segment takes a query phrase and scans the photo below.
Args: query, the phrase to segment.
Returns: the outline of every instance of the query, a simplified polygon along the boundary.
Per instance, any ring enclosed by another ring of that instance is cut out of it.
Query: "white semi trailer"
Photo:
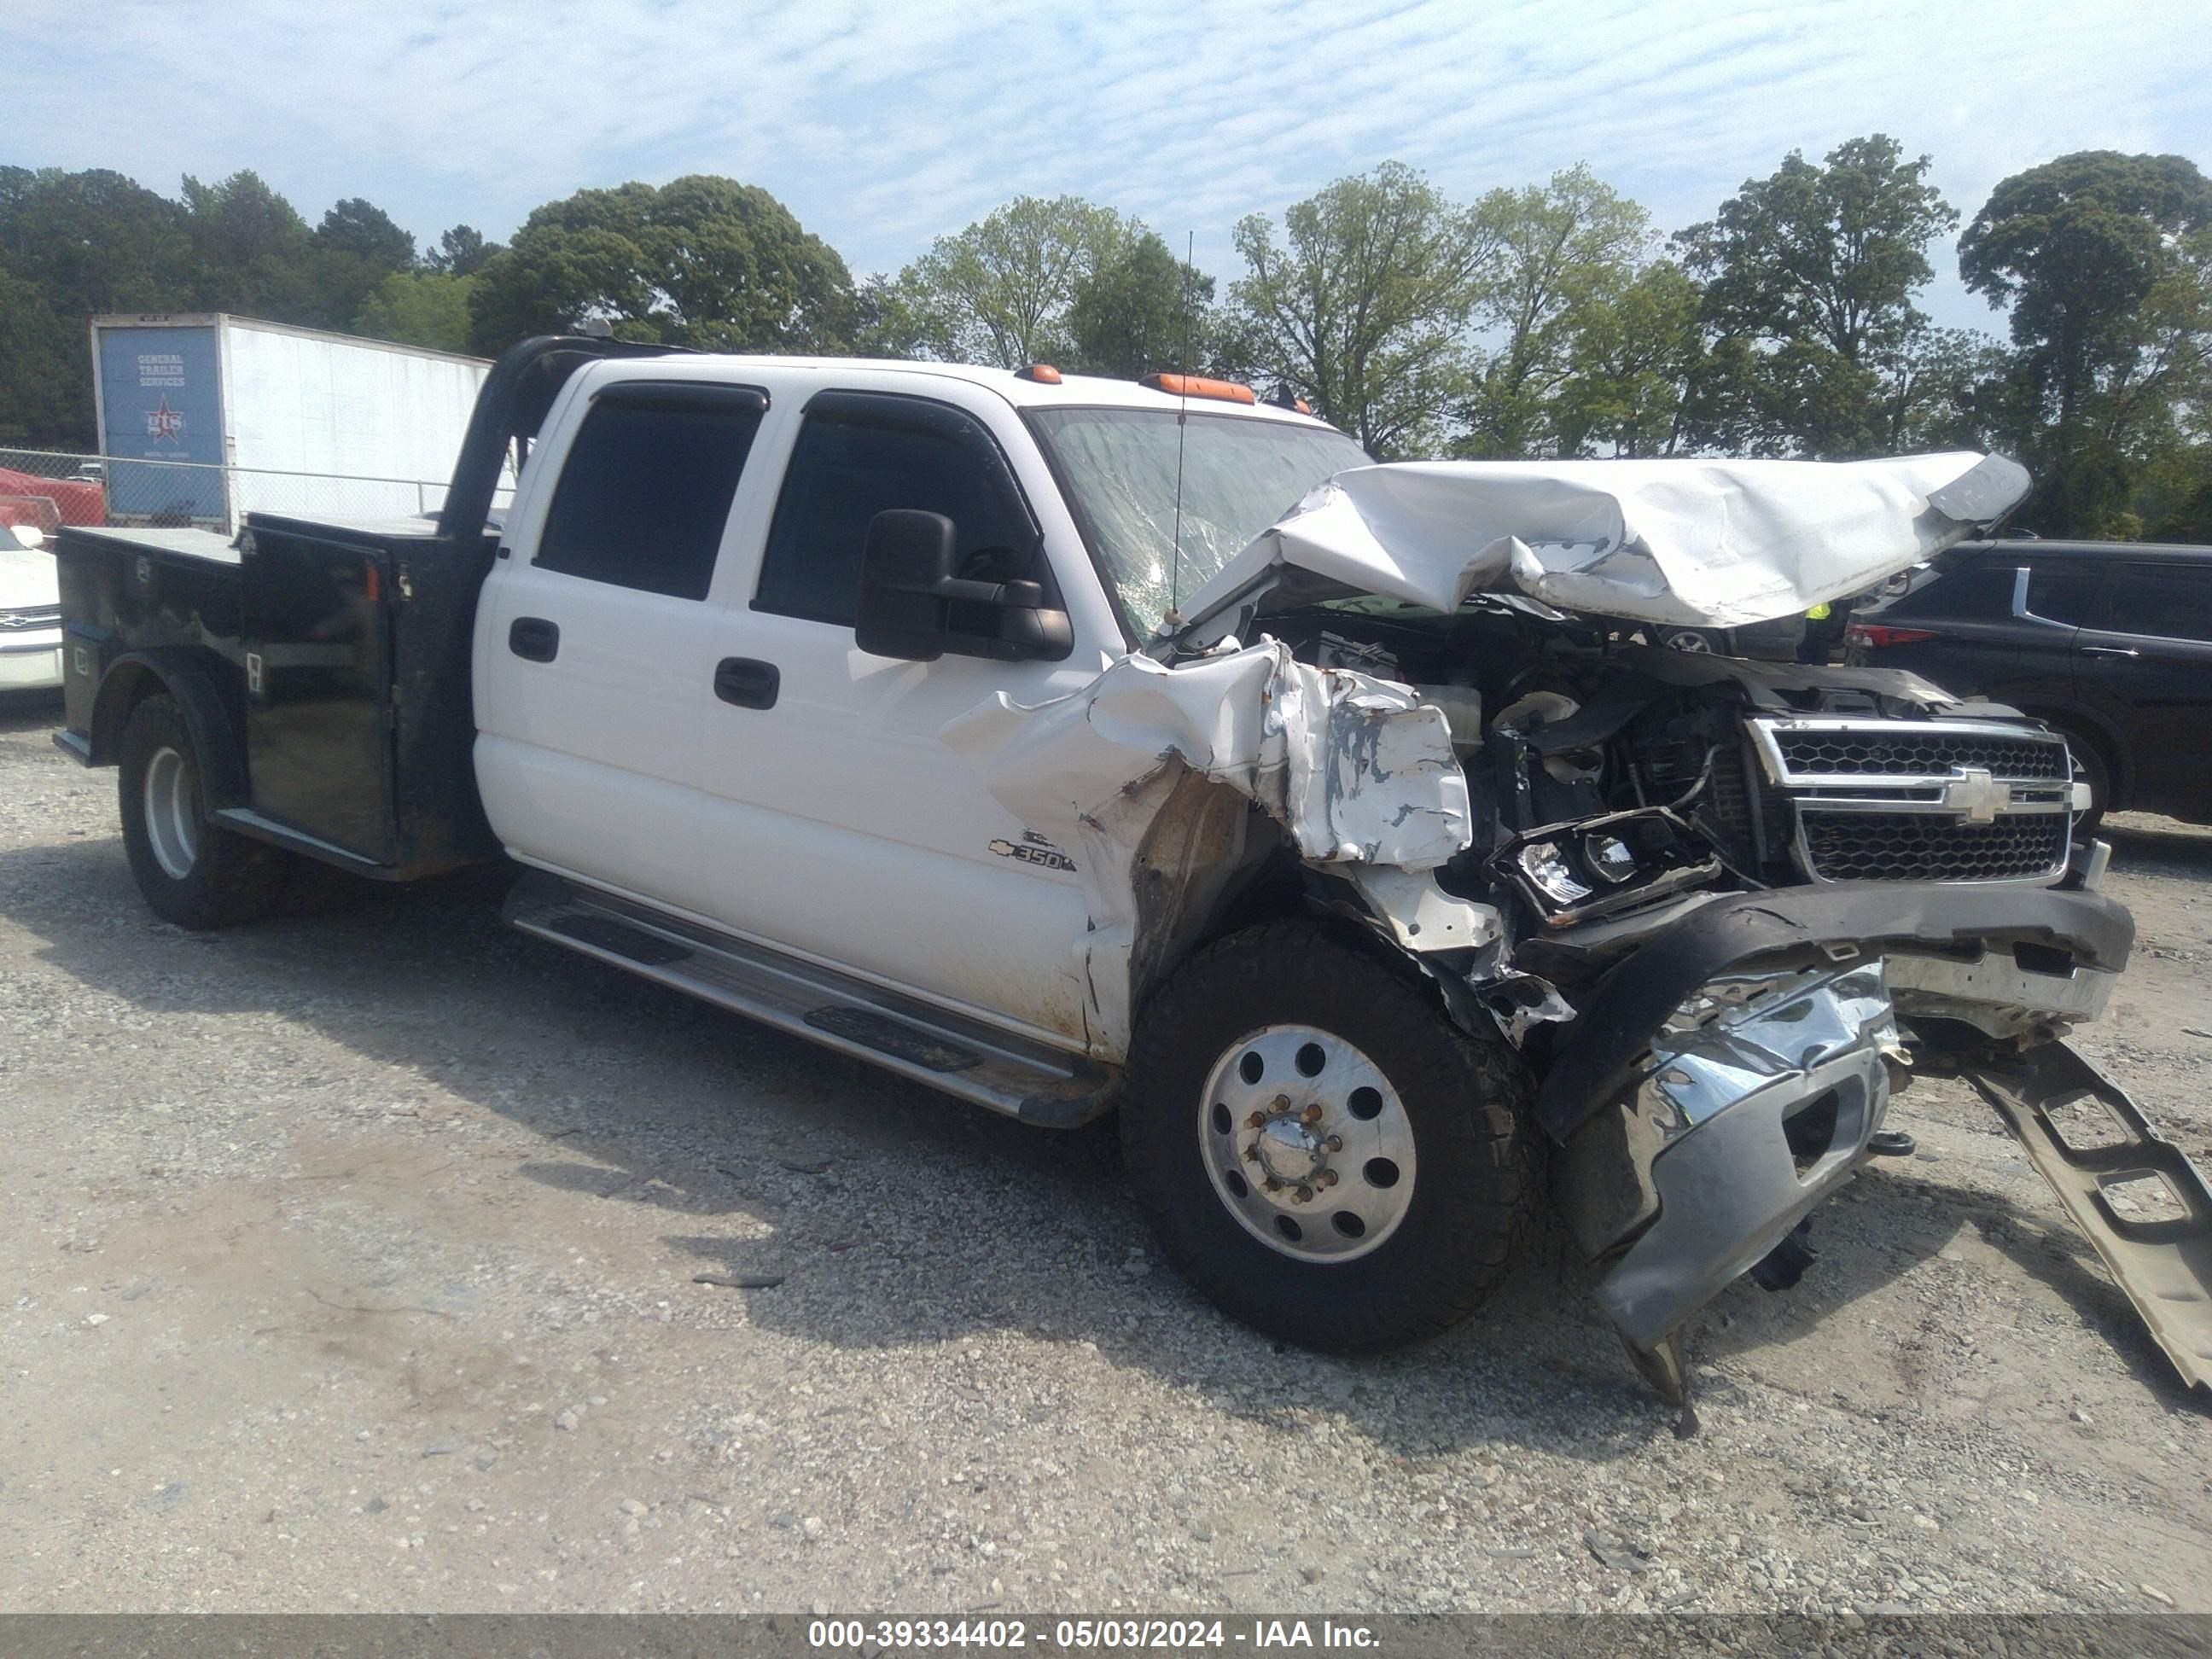
[[[98,422],[112,522],[234,529],[248,512],[350,516],[412,515],[438,510],[489,363],[483,359],[220,313],[155,313],[96,316],[91,323]]]

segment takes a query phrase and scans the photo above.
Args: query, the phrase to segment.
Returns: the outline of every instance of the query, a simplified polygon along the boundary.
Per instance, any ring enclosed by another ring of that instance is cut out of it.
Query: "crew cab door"
[[[2145,561],[2113,562],[2106,572],[2098,613],[2075,638],[2076,678],[2085,697],[2130,736],[2136,771],[2132,802],[2148,810],[2192,815],[2212,808],[2212,563]]]
[[[718,917],[734,930],[1073,1048],[1086,1042],[1081,959],[1089,914],[1069,853],[1042,841],[1000,805],[937,735],[944,724],[998,694],[1030,704],[1080,691],[1124,644],[1041,458],[1012,413],[977,391],[968,404],[869,388],[864,370],[854,388],[817,391],[776,413],[781,486],[763,510],[755,573],[730,590],[714,650],[741,663],[755,695],[726,698],[709,712],[702,747],[702,851]],[[1037,580],[1071,615],[1075,646],[1065,660],[1003,662],[949,655],[927,664],[878,657],[858,648],[854,631],[863,541],[874,514],[896,507],[942,513],[954,520],[965,568],[994,580]],[[936,380],[953,397],[971,389]]]
[[[713,698],[716,617],[708,600],[732,501],[769,401],[759,389],[693,380],[612,378],[605,367],[580,373],[550,419],[480,600],[473,662],[477,727],[476,771],[489,819],[512,856],[663,905],[702,911],[709,901],[698,852],[700,734]]]

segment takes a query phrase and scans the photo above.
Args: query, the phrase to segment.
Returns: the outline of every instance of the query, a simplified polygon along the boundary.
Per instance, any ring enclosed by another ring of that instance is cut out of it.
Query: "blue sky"
[[[2212,36],[2203,6],[2150,0],[2124,5],[1814,0],[1784,4],[1446,3],[1442,0],[1104,0],[1056,7],[972,0],[470,3],[146,0],[3,0],[0,38],[9,112],[0,162],[116,169],[170,194],[182,175],[258,169],[312,220],[339,196],[366,195],[425,241],[459,220],[503,238],[533,205],[582,186],[718,172],[769,188],[861,273],[890,268],[1014,194],[1074,192],[1142,217],[1222,276],[1237,274],[1229,229],[1245,211],[1275,213],[1335,177],[1392,156],[1420,166],[1457,197],[1536,180],[1581,160],[1651,210],[1662,231],[1705,217],[1744,179],[1876,129],[1935,157],[1934,179],[1966,217],[2006,173],[2074,149],[2179,151],[2212,171]],[[1987,308],[1960,290],[1948,249],[1931,307],[1945,322],[1989,325]]]

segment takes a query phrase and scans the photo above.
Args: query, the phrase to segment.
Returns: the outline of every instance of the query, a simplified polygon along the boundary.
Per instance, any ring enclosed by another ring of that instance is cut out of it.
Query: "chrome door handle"
[[[2137,658],[2142,653],[2135,648],[2084,646],[2079,648],[2081,653],[2129,658]]]

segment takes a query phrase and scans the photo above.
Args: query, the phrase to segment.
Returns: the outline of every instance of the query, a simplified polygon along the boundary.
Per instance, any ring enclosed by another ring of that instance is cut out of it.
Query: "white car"
[[[62,629],[57,564],[40,530],[27,526],[0,525],[0,691],[55,689],[63,685]]]

